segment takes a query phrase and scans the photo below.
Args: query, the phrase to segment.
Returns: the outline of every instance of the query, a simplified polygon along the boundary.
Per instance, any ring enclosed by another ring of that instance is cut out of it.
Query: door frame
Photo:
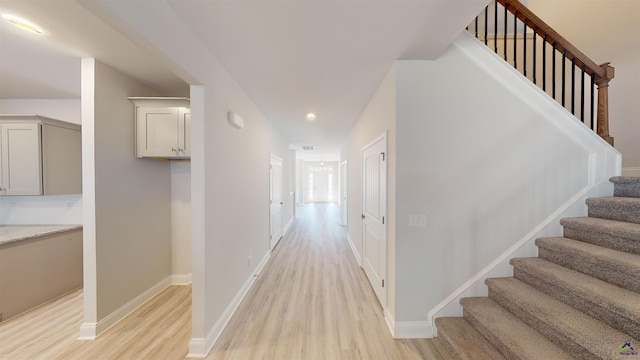
[[[270,153],[269,168],[269,249],[273,250],[282,237],[283,233],[282,214],[284,198],[283,200],[282,181],[283,159],[272,153]],[[274,192],[275,188],[274,185],[273,165],[280,165],[279,189],[280,199],[279,204],[273,204]],[[274,206],[278,206],[280,215],[280,229],[275,232],[273,230],[273,212]]]
[[[341,162],[340,167],[340,198],[341,220],[341,226],[347,226],[348,220],[348,192],[347,188],[348,180],[348,164],[346,159],[345,161]]]

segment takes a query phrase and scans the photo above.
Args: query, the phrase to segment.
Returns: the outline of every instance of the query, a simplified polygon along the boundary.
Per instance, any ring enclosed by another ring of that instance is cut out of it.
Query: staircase
[[[464,317],[443,317],[435,320],[439,337],[456,359],[542,359],[546,360],[567,359],[640,359],[640,178],[614,177],[614,197],[587,198],[588,217],[566,218],[561,220],[565,237],[540,238],[535,241],[540,251],[537,258],[513,258],[510,263],[514,267],[512,278],[489,278],[485,282],[489,289],[489,297],[473,297],[460,299]]]

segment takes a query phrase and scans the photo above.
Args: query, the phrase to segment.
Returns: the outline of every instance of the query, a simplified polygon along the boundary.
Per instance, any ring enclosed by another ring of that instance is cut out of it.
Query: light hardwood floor
[[[216,360],[229,359],[422,359],[447,360],[451,358],[437,340],[393,340],[385,323],[381,307],[349,247],[342,229],[338,224],[338,206],[334,204],[310,204],[301,209],[294,224],[275,249],[270,260],[243,301],[207,358]],[[82,319],[82,293],[78,291],[29,313],[0,325],[0,359],[14,360],[147,359],[185,359],[191,332],[190,286],[171,286],[93,341],[75,341]]]

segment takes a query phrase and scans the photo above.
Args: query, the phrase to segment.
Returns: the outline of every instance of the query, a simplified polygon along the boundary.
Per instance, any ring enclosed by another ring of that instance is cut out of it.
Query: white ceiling
[[[222,63],[265,115],[282,131],[296,149],[303,145],[314,145],[326,160],[337,159],[339,146],[365,107],[391,65],[396,59],[435,59],[485,5],[489,0],[338,1],[334,0],[298,1],[198,1],[164,0],[200,40],[206,49]],[[99,11],[117,0],[91,0],[104,6],[90,6],[91,11],[76,1],[0,0],[0,12],[18,15],[40,25],[45,31],[44,37],[31,34],[4,21],[0,21],[0,99],[48,98],[80,98],[80,57],[93,57],[170,95],[188,95],[188,84],[172,73],[156,58],[135,44],[118,30],[122,23],[112,21],[114,14],[103,14]],[[303,120],[307,112],[317,113],[317,119],[312,123]],[[146,2],[150,6],[163,0]]]

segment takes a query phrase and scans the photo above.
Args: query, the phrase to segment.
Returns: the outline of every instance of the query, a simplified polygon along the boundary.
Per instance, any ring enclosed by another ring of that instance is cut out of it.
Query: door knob
[[[361,219],[365,220],[363,219],[365,219],[365,215],[363,214],[361,214]]]

